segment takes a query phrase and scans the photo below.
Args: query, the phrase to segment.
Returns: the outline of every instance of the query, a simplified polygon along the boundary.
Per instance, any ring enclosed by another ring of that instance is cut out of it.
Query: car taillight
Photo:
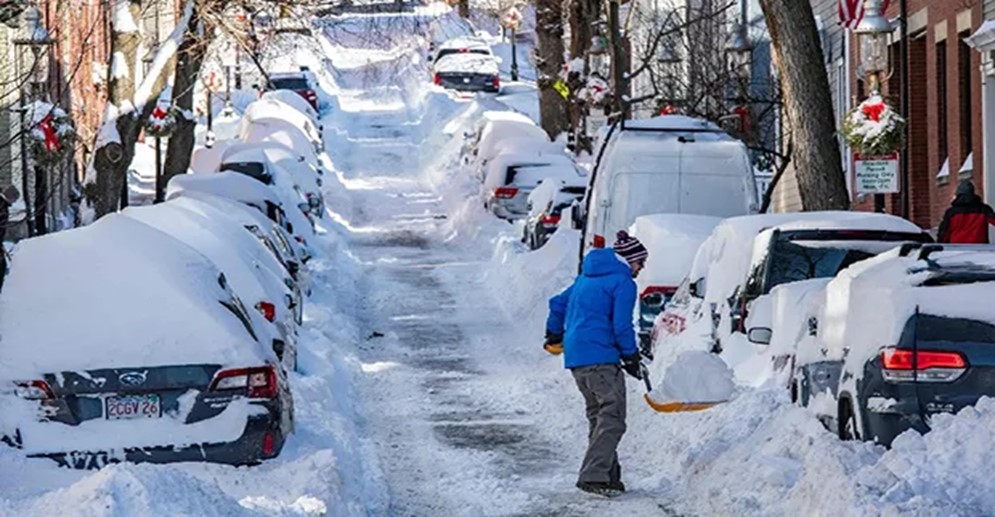
[[[442,85],[442,82],[441,75],[437,73],[435,75],[434,73],[433,81],[435,85]]]
[[[562,217],[558,215],[546,215],[540,219],[541,224],[548,226],[554,226],[558,225]]]
[[[882,374],[885,380],[896,382],[911,381],[934,382],[950,382],[956,380],[965,372],[968,365],[963,355],[957,352],[953,352],[926,350],[913,350],[893,348],[887,348],[881,351]]]
[[[215,376],[210,389],[214,391],[228,391],[241,390],[250,398],[260,398],[271,399],[277,396],[278,391],[276,371],[273,366],[232,369],[219,371]]]
[[[495,75],[492,79],[492,84],[495,89],[500,89],[500,80],[499,76]]]
[[[23,399],[30,400],[45,400],[55,398],[54,394],[47,382],[43,380],[33,380],[31,381],[17,382],[14,391],[15,395]]]
[[[276,308],[274,304],[266,301],[261,301],[254,306],[263,315],[266,320],[270,322],[274,322],[276,315]]]
[[[494,197],[500,199],[510,199],[515,197],[518,193],[519,189],[514,187],[499,187],[494,190]]]
[[[306,98],[313,101],[317,99],[316,91],[312,90],[306,90],[305,93]]]
[[[594,235],[592,244],[594,248],[599,248],[597,249],[605,248],[606,244],[605,236],[598,235]]]

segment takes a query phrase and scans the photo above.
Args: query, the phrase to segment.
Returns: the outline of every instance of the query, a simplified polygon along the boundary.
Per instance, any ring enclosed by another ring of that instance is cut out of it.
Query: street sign
[[[856,194],[890,194],[899,192],[899,153],[881,156],[864,156],[854,153],[854,174]]]
[[[552,86],[554,90],[558,92],[564,99],[568,99],[570,91],[567,85],[562,79],[558,79],[558,80],[554,82]]]

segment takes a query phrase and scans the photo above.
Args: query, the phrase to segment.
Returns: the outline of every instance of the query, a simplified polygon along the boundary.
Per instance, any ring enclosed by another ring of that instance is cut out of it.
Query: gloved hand
[[[638,352],[634,354],[621,357],[622,365],[622,369],[629,375],[638,380],[642,380],[641,362],[639,353]]]
[[[543,347],[547,352],[553,355],[560,355],[563,351],[563,347],[562,343],[563,339],[563,334],[555,333],[548,331],[546,332],[545,341]]]

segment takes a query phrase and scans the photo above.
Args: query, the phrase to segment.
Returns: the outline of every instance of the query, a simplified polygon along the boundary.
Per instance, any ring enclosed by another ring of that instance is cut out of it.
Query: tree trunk
[[[469,0],[458,0],[458,10],[459,16],[465,19],[468,19],[470,15]]]
[[[558,79],[564,64],[563,0],[536,0],[536,29],[538,41],[536,67],[538,74],[537,82],[540,89],[540,124],[553,140],[570,127],[566,99],[552,87]]]
[[[784,96],[784,103],[792,133],[793,149],[791,159],[797,173],[798,187],[803,209],[807,211],[836,209],[843,210],[850,209],[849,197],[842,169],[841,155],[836,138],[835,116],[830,87],[819,36],[810,2],[801,1],[760,0],[774,49]]]
[[[199,41],[198,36],[200,21],[196,11],[192,14],[183,42],[178,50],[176,69],[174,75],[173,104],[185,112],[193,112],[194,91],[208,47],[213,36],[213,30],[205,30]],[[163,170],[163,189],[172,177],[188,173],[195,142],[196,121],[181,118],[178,122],[175,130],[169,139]]]

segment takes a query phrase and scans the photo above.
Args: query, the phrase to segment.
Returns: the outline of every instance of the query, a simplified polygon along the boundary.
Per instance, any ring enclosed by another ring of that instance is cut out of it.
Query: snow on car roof
[[[307,74],[302,71],[289,71],[287,72],[273,72],[268,74],[268,78],[272,79],[297,78],[307,78]]]
[[[490,46],[484,41],[478,38],[470,37],[457,37],[444,42],[438,46],[439,49],[465,48],[482,49],[490,50]]]
[[[515,117],[510,117],[506,119],[495,119],[485,124],[477,148],[477,158],[481,160],[490,160],[501,151],[500,146],[504,141],[514,139],[518,140],[531,139],[539,143],[549,143],[548,134],[529,119],[522,120]]]
[[[445,56],[439,59],[434,66],[435,71],[441,73],[452,73],[456,72],[486,74],[498,75],[499,69],[497,61],[491,56],[467,53],[459,53]]]
[[[485,123],[502,120],[503,121],[510,121],[519,122],[535,126],[535,122],[527,116],[519,112],[504,110],[494,110],[490,111],[485,111],[481,116],[484,122]]]
[[[559,142],[551,142],[547,139],[519,136],[512,136],[499,140],[493,148],[493,154],[497,155],[506,152],[562,153],[566,151],[563,144]]]
[[[585,183],[585,177],[581,176],[578,171],[576,166],[571,162],[562,162],[556,161],[555,163],[536,165],[533,166],[529,165],[519,167],[515,176],[515,184],[520,185],[537,185],[544,180],[554,178],[566,184],[573,186],[583,186]]]
[[[492,188],[504,184],[508,167],[519,165],[547,165],[558,164],[573,167],[573,161],[565,155],[561,154],[531,153],[508,152],[497,155],[487,163],[487,173],[485,177],[485,188]],[[540,174],[536,181],[540,180],[547,175]]]
[[[243,115],[241,123],[240,133],[244,134],[249,126],[253,124],[266,123],[270,121],[281,121],[292,125],[308,136],[308,138],[321,139],[317,133],[317,129],[311,118],[306,114],[301,112],[285,102],[271,98],[257,100],[250,104]],[[285,92],[295,96],[296,94]]]
[[[199,363],[246,366],[261,363],[270,357],[220,301],[230,301],[230,294],[219,285],[219,271],[206,257],[164,233],[125,216],[113,213],[86,227],[22,241],[18,246],[12,269],[0,298],[0,364],[5,378],[33,379],[44,373],[93,369]],[[53,324],[51,314],[57,314],[57,322]]]
[[[315,166],[320,166],[320,162],[311,141],[299,128],[292,124],[282,121],[272,119],[268,121],[262,121],[249,125],[242,136],[242,140],[248,143],[271,141],[279,143],[293,150],[297,155],[302,156],[310,163]]]
[[[689,117],[681,115],[665,115],[646,119],[638,119],[625,122],[624,129],[651,130],[670,131],[709,131],[722,132],[722,129],[713,123],[706,120]]]
[[[269,100],[281,102],[290,106],[299,111],[310,118],[313,123],[318,124],[318,115],[310,104],[301,96],[294,92],[283,90],[273,90],[264,93],[259,100]]]
[[[187,192],[198,192],[220,196],[243,203],[256,205],[263,209],[266,202],[281,206],[281,201],[274,191],[258,181],[236,172],[221,172],[209,174],[190,174],[175,176],[168,183],[166,196],[167,200],[183,195]]]
[[[641,241],[650,253],[645,269],[636,280],[640,291],[649,286],[676,287],[687,276],[699,247],[723,219],[717,217],[681,214],[655,214],[638,217],[630,228],[629,233]]]

